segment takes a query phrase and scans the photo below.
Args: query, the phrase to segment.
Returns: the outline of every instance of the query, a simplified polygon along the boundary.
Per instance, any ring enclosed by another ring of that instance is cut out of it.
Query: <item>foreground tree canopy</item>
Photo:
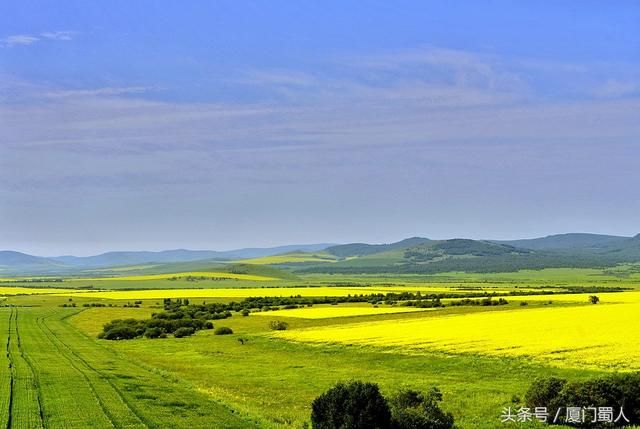
[[[442,395],[437,388],[433,388],[426,394],[411,390],[400,391],[397,395],[388,400],[381,394],[377,384],[355,381],[347,384],[339,383],[315,399],[312,405],[311,421],[313,429],[448,429],[453,428],[454,419],[452,415],[441,410],[438,403],[442,400]]]

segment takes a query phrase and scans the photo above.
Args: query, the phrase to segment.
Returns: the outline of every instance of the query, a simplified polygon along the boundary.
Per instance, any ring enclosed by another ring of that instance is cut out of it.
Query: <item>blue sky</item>
[[[638,232],[640,127],[640,3],[634,1],[461,1],[337,2],[172,1],[50,2],[6,2],[0,23],[0,247],[42,254],[88,254],[111,249],[228,248],[308,242],[387,242],[415,235],[431,237],[512,238],[578,231],[632,235]]]

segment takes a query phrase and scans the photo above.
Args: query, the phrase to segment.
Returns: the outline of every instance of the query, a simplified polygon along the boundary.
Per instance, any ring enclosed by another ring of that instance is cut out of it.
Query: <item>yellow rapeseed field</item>
[[[316,307],[260,312],[252,313],[258,316],[276,316],[291,317],[309,319],[322,319],[329,318],[387,314],[402,313],[431,310],[434,309],[428,309],[409,307],[384,307],[362,306],[358,307],[340,306],[329,306],[325,307]]]
[[[47,294],[59,294],[72,293],[77,292],[72,289],[56,288],[37,288],[15,287],[0,287],[0,295],[6,296],[9,295],[24,295]]]
[[[640,369],[640,300],[640,292],[617,294],[625,303],[619,303],[563,307],[552,307],[481,312],[459,315],[347,324],[278,332],[274,336],[296,341],[324,343],[328,342],[401,348],[409,353],[430,350],[452,353],[470,353],[499,356],[527,357],[559,366],[574,366],[616,369]]]
[[[210,278],[229,279],[260,281],[267,281],[276,280],[276,278],[257,275],[243,274],[239,274],[224,272],[184,272],[164,274],[137,275],[125,276],[104,277],[86,278],[78,278],[66,280],[77,281],[131,281],[154,280],[165,280],[173,278],[200,277]]]
[[[303,253],[291,253],[247,259],[238,261],[242,263],[258,264],[262,265],[273,264],[300,263],[305,262],[336,262],[337,258],[333,255],[320,253],[316,254]]]

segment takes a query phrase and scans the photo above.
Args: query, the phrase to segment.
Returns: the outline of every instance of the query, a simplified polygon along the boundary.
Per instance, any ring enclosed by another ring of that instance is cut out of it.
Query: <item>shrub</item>
[[[613,407],[617,415],[622,407],[626,417],[632,425],[640,423],[640,372],[624,374],[615,374],[591,380],[576,382],[568,382],[563,379],[556,378],[540,379],[533,382],[526,395],[526,402],[529,407],[546,407],[550,415],[554,415],[562,407],[572,406],[581,407]],[[592,423],[587,416],[587,422],[582,426],[597,427],[611,427],[604,423],[600,425]],[[561,412],[561,422],[564,417]]]
[[[192,335],[195,333],[195,329],[193,327],[189,327],[185,326],[186,327],[181,327],[174,331],[174,337],[179,338],[180,338]]]
[[[589,302],[592,304],[598,304],[600,302],[600,298],[599,297],[595,295],[591,295],[590,297],[589,295]]]
[[[105,332],[102,338],[109,340],[117,340],[130,339],[134,338],[138,336],[138,334],[136,330],[129,326],[123,325],[113,327]]]
[[[220,327],[216,329],[215,328],[214,334],[217,335],[228,335],[233,334],[233,330],[231,328],[227,327]]]
[[[208,321],[204,323],[204,329],[205,329],[209,330],[214,328],[214,326],[212,322]]]
[[[339,383],[315,399],[312,404],[311,420],[313,429],[391,429],[391,413],[387,402],[380,392],[376,384],[356,381],[348,384]]]
[[[164,332],[163,330],[157,327],[153,327],[151,328],[147,328],[144,333],[145,338],[160,338],[160,337]]]
[[[435,387],[425,394],[411,390],[405,390],[401,391],[391,400],[392,420],[392,429],[450,429],[454,427],[454,419],[452,414],[444,412],[438,405],[442,400],[442,393]]]
[[[535,379],[525,396],[525,403],[533,407],[547,407],[548,410],[557,410],[561,405],[557,403],[561,392],[567,382],[566,380],[554,377],[543,379]]]
[[[271,321],[269,324],[270,329],[273,330],[284,330],[288,329],[288,323],[283,321]]]
[[[243,311],[242,309],[241,315],[245,317],[249,316],[250,312],[248,309],[244,309]]]

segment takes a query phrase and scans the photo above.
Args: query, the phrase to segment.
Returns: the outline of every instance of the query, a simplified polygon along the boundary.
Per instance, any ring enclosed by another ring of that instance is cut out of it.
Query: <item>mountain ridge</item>
[[[227,264],[247,259],[268,256],[285,255],[292,252],[318,252],[330,255],[335,259],[301,262],[287,261],[270,264],[284,267],[292,272],[342,273],[378,273],[382,272],[415,273],[424,273],[460,270],[464,271],[538,269],[553,267],[608,267],[621,263],[640,262],[640,234],[631,237],[584,233],[566,233],[531,239],[511,240],[476,240],[460,238],[437,240],[415,236],[395,242],[382,244],[352,243],[337,245],[323,243],[279,246],[268,248],[247,248],[225,251],[177,249],[156,252],[150,251],[114,251],[92,256],[81,257],[70,255],[54,257],[42,257],[9,250],[0,251],[0,273],[11,275],[80,272],[91,269],[156,264],[160,266],[178,263],[201,262],[205,264]]]

